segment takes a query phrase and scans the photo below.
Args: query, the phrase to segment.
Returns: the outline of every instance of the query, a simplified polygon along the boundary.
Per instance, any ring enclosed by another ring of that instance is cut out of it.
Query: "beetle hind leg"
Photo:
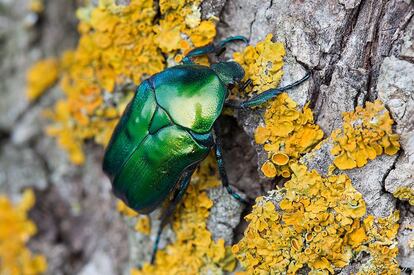
[[[153,248],[151,259],[151,264],[154,264],[159,243],[160,239],[163,229],[168,223],[170,219],[173,214],[176,207],[181,200],[187,189],[191,180],[192,172],[193,174],[194,169],[190,169],[189,171],[184,174],[184,176],[180,182],[177,192],[172,200],[169,204],[166,210],[162,213],[161,222],[158,228],[156,239],[154,243]]]
[[[225,46],[230,43],[238,41],[241,41],[247,44],[248,43],[248,39],[246,37],[242,36],[233,36],[225,39],[221,41],[216,45],[211,43],[205,46],[199,47],[194,49],[187,53],[187,55],[183,58],[182,62],[185,64],[192,63],[192,62],[191,58],[204,55],[211,53],[215,53],[215,54],[219,55],[225,50]]]
[[[249,205],[250,203],[249,201],[243,198],[236,192],[231,188],[227,175],[224,164],[224,161],[222,153],[222,149],[221,140],[219,136],[218,138],[218,130],[216,125],[214,125],[214,130],[216,135],[215,144],[215,151],[218,167],[221,180],[223,185],[226,189],[229,194],[235,199],[244,204]]]

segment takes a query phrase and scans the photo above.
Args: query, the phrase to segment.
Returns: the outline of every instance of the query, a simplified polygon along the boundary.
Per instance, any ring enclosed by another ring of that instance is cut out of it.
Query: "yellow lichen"
[[[398,250],[398,244],[396,236],[397,236],[399,226],[398,222],[399,218],[399,212],[397,211],[385,218],[376,218],[370,215],[364,220],[363,225],[367,233],[368,238],[368,242],[363,245],[359,250],[369,253],[370,257],[367,262],[363,264],[358,273],[359,275],[366,274],[370,275],[381,274],[385,274],[396,275],[401,273],[397,260]]]
[[[117,211],[121,213],[123,215],[129,217],[135,217],[139,215],[137,212],[127,206],[123,201],[119,200],[117,202]]]
[[[277,165],[282,166],[287,164],[289,160],[289,156],[284,153],[278,152],[276,154],[275,152],[271,158],[274,164],[275,163]]]
[[[412,205],[414,205],[414,188],[411,188],[407,186],[408,187],[399,187],[394,193],[393,191],[393,196],[401,200],[405,200],[409,202]]]
[[[140,215],[135,225],[134,229],[138,232],[145,234],[145,235],[149,235],[151,231],[150,219],[149,218],[147,215]]]
[[[271,178],[276,176],[276,172],[277,172],[275,165],[271,162],[269,161],[267,161],[262,165],[261,170],[265,176]]]
[[[57,103],[46,115],[54,122],[45,130],[48,134],[57,138],[59,146],[68,152],[71,161],[76,164],[83,164],[85,157],[82,149],[85,140],[93,140],[100,145],[106,145],[117,122],[134,90],[134,86],[140,83],[142,79],[150,76],[164,69],[167,63],[174,62],[176,56],[181,56],[191,48],[204,45],[211,42],[216,33],[214,22],[209,20],[201,20],[199,9],[200,1],[160,1],[160,7],[161,13],[160,20],[155,21],[156,10],[153,1],[133,0],[127,5],[117,5],[114,0],[100,0],[98,6],[87,6],[78,10],[77,14],[80,21],[78,28],[80,35],[80,39],[76,50],[64,53],[60,59],[60,85],[66,97]],[[38,85],[35,94],[39,94],[45,87]]]
[[[360,219],[366,212],[365,203],[360,193],[354,189],[349,178],[345,175],[331,176],[327,178],[322,177],[314,171],[308,172],[305,166],[294,163],[291,167],[293,172],[291,180],[286,183],[284,188],[276,191],[280,199],[275,203],[263,197],[258,198],[251,214],[245,217],[249,224],[242,240],[232,248],[234,253],[241,262],[248,274],[264,274],[269,272],[294,274],[300,269],[307,266],[314,272],[333,273],[334,269],[344,267],[349,263],[352,256],[352,250],[367,240],[366,231],[362,225]]]
[[[182,202],[179,206],[174,215],[172,226],[176,236],[175,242],[169,245],[163,250],[157,252],[155,265],[145,264],[141,270],[133,269],[131,275],[148,274],[220,274],[224,271],[231,271],[235,268],[236,262],[230,251],[230,247],[226,247],[223,240],[213,241],[211,234],[207,229],[207,221],[209,214],[209,209],[214,205],[207,195],[206,190],[218,185],[219,181],[215,172],[212,176],[211,171],[215,169],[211,161],[205,161],[193,177],[190,186]]]
[[[376,99],[375,103],[367,102],[365,108],[358,106],[354,112],[345,112],[343,115],[343,129],[337,129],[332,132],[333,147],[330,152],[334,157],[334,164],[340,169],[345,170],[364,166],[369,161],[384,153],[391,155],[397,153],[400,147],[398,135],[393,133],[392,128],[393,121],[388,112],[380,101]]]
[[[268,34],[264,40],[259,42],[256,46],[248,46],[241,52],[236,52],[233,56],[234,60],[240,64],[245,71],[245,76],[244,81],[251,78],[253,87],[245,89],[247,93],[260,93],[266,90],[277,87],[283,75],[282,66],[283,68],[283,58],[285,55],[285,50],[282,43],[276,43],[272,42],[272,34]]]
[[[38,98],[44,91],[55,83],[58,77],[58,61],[53,58],[50,58],[39,61],[31,66],[27,73],[26,79],[27,83],[27,96],[29,100],[34,100]]]
[[[28,217],[28,211],[33,207],[35,199],[34,194],[32,190],[26,190],[23,194],[21,201],[17,204],[13,204],[6,196],[0,194],[0,274],[18,275],[21,274],[40,274],[46,271],[47,265],[45,257],[41,255],[34,254],[25,246],[29,240],[36,232],[36,226]]]
[[[264,115],[265,125],[257,128],[255,134],[255,141],[259,144],[264,144],[264,150],[268,152],[269,157],[274,165],[276,172],[269,173],[269,168],[273,169],[268,161],[261,168],[266,177],[282,176],[288,178],[290,174],[289,162],[296,162],[300,156],[310,151],[323,137],[323,133],[319,126],[314,124],[312,110],[306,105],[301,111],[296,104],[285,92],[276,98],[273,102],[269,104]]]
[[[150,234],[151,230],[151,226],[150,219],[148,215],[140,215],[139,213],[132,209],[127,206],[123,201],[119,200],[117,202],[117,211],[123,215],[123,216],[131,218],[134,218],[135,225],[134,226],[134,230],[143,234],[148,235]]]
[[[39,13],[43,12],[44,8],[44,1],[42,0],[30,0],[29,3],[29,8],[32,12]]]
[[[408,247],[413,250],[414,250],[414,237],[410,239],[409,239],[408,243]]]
[[[395,212],[386,218],[377,218],[371,215],[363,219],[366,213],[366,206],[361,194],[353,187],[350,179],[345,175],[332,175],[326,178],[321,176],[315,171],[309,172],[304,165],[293,163],[291,167],[293,172],[292,177],[283,188],[271,192],[270,196],[257,198],[252,212],[244,218],[250,223],[244,234],[244,238],[232,247],[232,251],[242,264],[248,274],[266,274],[271,273],[280,274],[296,274],[301,268],[310,268],[309,274],[333,274],[335,270],[347,266],[356,255],[364,251],[370,256],[367,262],[361,267],[359,274],[400,274],[396,258],[398,251],[396,236],[398,229],[399,213]]]

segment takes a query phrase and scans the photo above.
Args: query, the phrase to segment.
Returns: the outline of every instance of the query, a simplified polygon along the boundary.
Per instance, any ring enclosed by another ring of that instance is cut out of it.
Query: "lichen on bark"
[[[408,195],[414,187],[413,162],[414,153],[412,119],[414,113],[413,88],[414,53],[413,38],[414,25],[412,1],[406,0],[319,0],[293,1],[205,0],[199,1],[200,9],[189,7],[186,22],[189,26],[196,25],[199,14],[202,20],[217,21],[215,42],[230,35],[245,35],[253,46],[271,33],[274,40],[283,44],[286,50],[281,87],[304,76],[303,66],[312,72],[311,79],[299,87],[288,92],[289,97],[302,109],[308,101],[314,115],[314,121],[328,137],[334,129],[342,129],[342,112],[353,112],[356,106],[364,106],[367,101],[381,100],[395,122],[393,129],[400,137],[401,150],[394,156],[383,155],[368,161],[365,166],[345,171],[357,192],[364,198],[368,215],[386,218],[396,210],[400,211],[399,228],[396,238],[398,242],[398,266],[408,272],[413,269],[414,211]],[[42,58],[62,56],[63,51],[76,48],[79,37],[76,30],[75,1],[39,1],[19,0],[15,1],[0,1],[0,21],[4,27],[0,31],[0,57],[0,84],[2,92],[0,103],[0,192],[16,198],[22,189],[30,186],[35,188],[37,202],[30,215],[38,228],[38,234],[29,244],[34,251],[44,254],[48,261],[48,274],[114,274],[129,273],[130,268],[144,265],[148,260],[157,224],[158,217],[156,212],[151,217],[152,235],[134,231],[136,222],[124,221],[116,209],[108,181],[101,172],[102,148],[86,141],[83,167],[72,166],[65,153],[57,148],[54,140],[44,135],[43,130],[48,124],[42,114],[43,110],[52,106],[63,94],[58,86],[48,90],[31,102],[25,98],[25,74],[31,64]],[[254,134],[258,126],[263,123],[263,109],[250,111],[237,111],[219,120],[224,139],[224,156],[231,183],[253,199],[285,181],[262,179],[259,169],[269,156],[262,146],[254,143]],[[224,239],[227,245],[238,242],[246,226],[240,219],[242,210],[221,188],[205,191],[213,202],[207,226],[213,240]],[[329,165],[334,161],[328,141],[301,157],[300,161],[324,177],[330,172]],[[169,41],[159,41],[161,49],[176,48],[180,39],[194,36],[194,44],[210,35],[212,30],[206,25],[201,36],[187,29],[177,37],[176,26],[166,19],[160,22],[157,34],[171,34]],[[335,269],[335,273],[345,274],[354,273],[370,264],[369,257],[362,254],[342,269]],[[175,239],[173,231],[168,228],[161,243],[162,248]],[[225,57],[232,58],[233,52],[244,50],[240,44],[228,47]],[[169,65],[179,61],[178,57],[165,59]],[[135,1],[116,1],[126,7]],[[156,17],[163,13],[155,5]],[[87,17],[90,10],[85,9],[83,15]],[[180,43],[188,51],[190,45]]]

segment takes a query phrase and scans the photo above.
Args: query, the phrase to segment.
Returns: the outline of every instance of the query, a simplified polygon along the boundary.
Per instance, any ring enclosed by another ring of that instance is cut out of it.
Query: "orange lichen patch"
[[[361,223],[361,218],[366,212],[365,203],[360,193],[354,189],[349,178],[345,175],[331,176],[327,178],[322,177],[314,171],[308,172],[305,166],[294,163],[291,167],[293,172],[291,180],[286,183],[284,188],[274,191],[274,199],[262,197],[257,199],[252,212],[244,218],[250,223],[244,234],[244,238],[237,244],[233,246],[232,251],[240,261],[248,274],[265,274],[269,272],[294,274],[300,269],[306,266],[313,272],[326,273],[333,273],[335,268],[341,268],[348,265],[353,255],[352,251],[368,239],[365,228]]]
[[[400,274],[401,272],[397,261],[398,249],[397,235],[399,226],[398,222],[399,220],[399,212],[396,211],[388,217],[384,218],[376,218],[372,216],[369,216],[364,220],[363,225],[367,233],[369,241],[362,246],[359,250],[364,251],[370,254],[369,260],[364,263],[357,274],[367,274],[371,275],[378,274]]]
[[[203,46],[212,41],[216,34],[216,30],[214,22],[210,21],[202,21],[201,18],[200,6],[201,1],[193,1],[186,0],[182,1],[160,1],[160,10],[163,17],[159,24],[154,27],[154,30],[156,34],[155,41],[161,50],[166,53],[170,53],[176,51],[182,51],[189,50],[189,42],[196,47]],[[183,39],[186,35],[190,41]]]
[[[287,167],[285,167],[282,171],[281,176],[285,178],[289,178],[291,174],[291,172],[289,168]]]
[[[414,238],[412,238],[408,240],[408,246],[410,249],[414,249]]]
[[[278,153],[273,154],[272,158],[271,158],[274,164],[275,163],[277,165],[282,166],[287,164],[289,160],[289,156],[284,153],[276,152]]]
[[[392,129],[393,121],[381,101],[377,100],[374,103],[367,102],[365,108],[358,106],[354,112],[345,112],[343,115],[343,129],[337,129],[333,131],[331,136],[334,144],[331,153],[335,158],[334,163],[338,168],[343,170],[350,169],[357,167],[361,167],[367,164],[368,160],[372,160],[384,153],[391,155],[397,153],[400,147],[398,135],[393,133]]]
[[[129,217],[135,217],[139,215],[136,211],[128,207],[123,201],[119,200],[117,202],[117,211],[121,213],[123,215]]]
[[[38,98],[46,89],[50,87],[55,83],[58,78],[58,60],[54,58],[50,58],[39,61],[31,66],[28,71],[26,76],[27,86],[27,91],[26,93],[29,100],[34,100]]]
[[[139,216],[134,228],[136,231],[146,235],[149,235],[151,231],[151,226],[149,217],[146,215],[141,215]]]
[[[53,112],[49,111],[45,111],[45,116],[55,120],[55,124],[47,127],[46,132],[48,135],[57,137],[57,141],[59,146],[67,151],[69,155],[71,161],[76,164],[80,164],[84,162],[85,157],[82,148],[83,142],[80,136],[75,133],[80,132],[86,130],[79,127],[72,127],[74,120],[71,116],[70,106],[68,102],[64,100],[60,100],[55,104]],[[56,123],[60,121],[60,124]]]
[[[25,246],[29,240],[36,232],[36,226],[28,217],[28,211],[33,207],[35,200],[34,194],[32,190],[26,190],[23,194],[21,201],[17,204],[13,204],[6,196],[0,194],[0,274],[41,274],[45,272],[47,268],[46,260],[44,256],[34,254]]]
[[[412,205],[414,205],[414,188],[411,188],[407,186],[403,187],[399,187],[394,193],[393,191],[393,196],[401,200],[403,200],[407,201]]]
[[[230,247],[226,247],[222,238],[216,242],[212,240],[211,234],[207,229],[207,221],[209,214],[209,209],[214,205],[207,195],[206,190],[218,185],[219,181],[216,174],[210,174],[215,168],[210,161],[204,161],[202,166],[195,174],[187,192],[182,202],[175,213],[172,226],[176,236],[175,242],[169,245],[163,250],[158,251],[155,265],[145,264],[142,269],[132,269],[131,275],[148,274],[220,274],[226,271],[231,271],[235,268],[236,264],[235,258],[231,254]]]
[[[248,46],[241,52],[235,52],[232,58],[244,68],[245,72],[244,82],[248,79],[252,80],[253,87],[248,87],[246,90],[247,93],[260,93],[272,88],[276,88],[280,81],[283,75],[282,66],[283,68],[283,58],[285,55],[285,50],[282,43],[276,43],[272,42],[272,34],[268,34],[264,40],[259,42],[256,46]]]
[[[134,220],[135,223],[134,230],[143,234],[148,235],[150,234],[151,230],[151,226],[150,219],[148,215],[141,215],[134,210],[128,207],[123,201],[119,200],[117,202],[117,211],[126,217],[132,218],[136,218]]]
[[[322,139],[323,133],[319,126],[314,123],[312,110],[306,105],[301,111],[296,104],[285,92],[276,98],[273,102],[269,104],[264,115],[265,125],[257,128],[255,134],[255,140],[257,144],[264,144],[264,148],[268,153],[269,157],[276,167],[276,173],[264,175],[268,177],[272,177],[281,175],[286,178],[290,176],[290,169],[288,163],[297,161],[299,157],[308,152]],[[262,171],[267,170],[262,168]]]
[[[269,161],[267,161],[262,165],[261,170],[265,176],[271,178],[276,176],[276,172],[277,172],[275,165],[271,162]]]
[[[354,188],[347,175],[332,175],[326,178],[322,177],[315,171],[309,172],[304,165],[292,163],[292,177],[283,188],[269,192],[269,196],[257,198],[252,212],[245,217],[249,224],[241,241],[232,247],[232,251],[246,270],[246,274],[265,274],[269,273],[294,274],[303,268],[310,268],[309,274],[332,274],[338,269],[347,266],[353,258],[362,252],[368,253],[370,257],[362,266],[358,274],[400,274],[396,257],[398,253],[397,240],[399,213],[395,212],[386,218],[377,218],[371,215],[363,219],[366,213],[366,206],[361,194]]]
[[[59,146],[68,152],[72,162],[76,164],[82,164],[85,159],[82,148],[85,140],[93,140],[100,145],[106,145],[116,124],[132,94],[136,84],[140,83],[143,79],[163,70],[167,63],[174,64],[175,56],[182,55],[191,48],[211,42],[216,33],[215,24],[211,21],[201,20],[201,14],[199,10],[200,1],[160,1],[160,7],[161,13],[160,20],[155,21],[156,10],[153,1],[133,0],[127,5],[117,5],[114,0],[100,0],[98,6],[87,6],[78,10],[77,15],[80,20],[78,28],[80,35],[80,39],[77,48],[62,55],[60,62],[60,85],[66,97],[56,104],[52,111],[48,111],[48,116],[54,123],[45,131],[50,135],[57,138]],[[43,91],[40,86],[36,93]]]
[[[43,0],[30,0],[29,3],[29,8],[32,12],[39,13],[43,12],[44,8],[44,4]]]
[[[212,41],[216,34],[215,22],[211,21],[204,21],[200,23],[198,27],[194,28],[190,28],[185,32],[190,38],[193,44],[197,47],[206,45],[206,41]]]

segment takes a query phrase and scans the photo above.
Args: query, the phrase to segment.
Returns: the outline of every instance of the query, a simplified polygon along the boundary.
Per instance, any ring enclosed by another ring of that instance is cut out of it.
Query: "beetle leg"
[[[228,102],[225,103],[225,106],[230,107],[237,109],[241,109],[255,107],[260,105],[275,97],[281,93],[290,89],[294,88],[298,86],[308,79],[310,77],[310,73],[307,71],[306,75],[301,79],[293,83],[283,87],[278,88],[270,89],[245,101],[240,103]]]
[[[218,48],[222,48],[223,47],[227,44],[236,41],[241,41],[247,44],[249,42],[248,38],[247,38],[243,36],[240,35],[236,36],[232,36],[227,38],[223,40],[218,43]]]
[[[158,251],[158,247],[160,239],[163,229],[168,223],[176,207],[181,200],[187,189],[191,180],[192,172],[193,174],[194,169],[189,170],[191,171],[185,174],[183,178],[180,182],[178,189],[178,193],[177,193],[169,204],[167,208],[163,213],[161,218],[161,222],[158,229],[156,239],[153,248],[151,259],[151,264],[154,264],[157,251]]]
[[[225,39],[221,41],[216,45],[212,44],[208,44],[208,45],[196,48],[192,50],[183,58],[182,62],[185,64],[193,63],[191,59],[191,58],[204,55],[211,53],[221,53],[225,49],[225,45],[235,41],[242,41],[246,43],[248,43],[248,39],[246,37],[242,36],[233,36]]]
[[[244,91],[248,86],[252,84],[252,80],[250,78],[246,81],[245,81],[239,89],[242,91]]]
[[[214,127],[214,131],[216,136],[215,141],[215,151],[218,167],[221,180],[223,185],[231,196],[242,203],[249,205],[251,203],[245,199],[244,199],[237,193],[231,188],[227,175],[224,164],[224,158],[223,160],[221,141],[220,137],[218,137],[218,128],[215,123]]]
[[[208,44],[208,45],[201,47],[196,48],[190,51],[182,60],[183,63],[186,64],[193,63],[193,61],[191,59],[191,58],[208,54],[216,51],[216,47],[212,44]]]

